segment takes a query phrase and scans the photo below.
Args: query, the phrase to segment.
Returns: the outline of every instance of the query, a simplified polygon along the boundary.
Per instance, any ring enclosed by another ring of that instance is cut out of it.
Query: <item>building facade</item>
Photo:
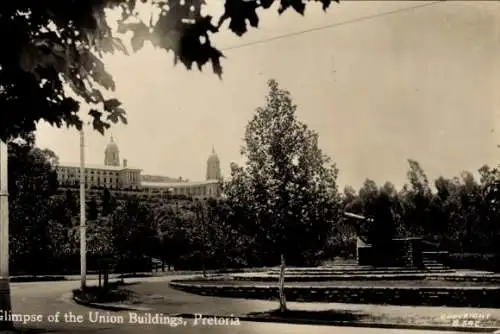
[[[113,191],[138,191],[151,194],[162,194],[183,195],[191,197],[218,197],[221,193],[221,178],[220,161],[213,148],[212,152],[207,161],[207,173],[206,180],[193,182],[179,178],[171,178],[166,176],[154,175],[143,175],[141,169],[130,167],[126,159],[120,165],[119,154],[119,149],[112,136],[104,152],[104,165],[94,165],[86,164],[84,173],[86,188],[107,188]],[[80,182],[80,164],[66,164],[57,165],[57,173],[59,184],[63,187],[78,187]]]

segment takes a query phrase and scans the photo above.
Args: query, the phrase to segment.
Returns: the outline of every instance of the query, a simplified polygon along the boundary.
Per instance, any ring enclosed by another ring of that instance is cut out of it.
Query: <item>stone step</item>
[[[380,271],[366,271],[362,272],[348,271],[339,271],[323,273],[311,272],[301,272],[303,273],[291,272],[285,270],[285,275],[291,275],[298,276],[302,275],[322,277],[329,276],[333,276],[348,275],[352,276],[375,275],[382,275],[387,274],[387,275],[410,274],[421,273],[430,271],[435,272],[453,272],[453,270],[446,268],[427,268],[423,270],[422,269],[406,270],[402,270]],[[268,275],[279,276],[279,271],[274,272],[268,272]]]
[[[417,267],[385,267],[374,267],[372,268],[354,268],[338,269],[340,268],[332,269],[334,268],[328,269],[317,269],[299,270],[291,268],[286,268],[286,271],[290,272],[299,273],[309,273],[313,272],[318,273],[343,272],[347,271],[358,272],[362,272],[385,271],[390,271],[413,270],[418,270]],[[270,272],[279,272],[279,269],[271,269]]]
[[[407,275],[422,273],[434,272],[439,273],[444,273],[453,272],[455,271],[447,268],[434,268],[432,269],[422,270],[400,271],[388,271],[366,272],[341,272],[319,273],[297,273],[289,272],[285,271],[285,275],[301,276],[300,275],[321,277],[334,276],[342,276],[346,275],[353,276],[378,275],[396,275],[409,274]],[[279,272],[274,272],[266,274],[273,276],[279,276]]]
[[[424,266],[429,267],[446,267],[445,265],[439,264],[425,264],[424,262]]]
[[[397,266],[399,267],[386,267],[364,266],[353,266],[351,267],[324,267],[306,268],[292,267],[288,267],[285,269],[292,271],[320,271],[341,270],[367,270],[388,269],[405,269],[408,267]],[[270,270],[279,270],[279,268],[270,268]]]
[[[388,272],[392,272],[396,273],[401,272],[414,272],[422,269],[412,268],[410,269],[386,270],[346,270],[324,271],[300,271],[302,272],[295,271],[291,271],[285,270],[285,271],[290,273],[301,274],[305,273],[310,274],[321,274],[342,273],[357,273],[361,274],[366,273],[373,273]],[[270,271],[270,273],[279,273],[280,271],[278,270],[276,271]]]
[[[441,277],[447,277],[448,275],[455,274],[455,271],[437,272],[427,272],[423,271],[421,272],[402,274],[392,274],[348,275],[324,275],[320,276],[314,275],[289,275],[285,274],[285,280],[298,281],[330,281],[357,280],[355,281],[364,280],[370,281],[377,280],[402,280],[427,279],[443,279]],[[251,281],[279,281],[279,275],[264,275],[260,274],[250,275],[236,275],[232,275],[233,279],[238,281],[242,280]]]
[[[433,272],[440,271],[444,271],[451,270],[453,269],[442,267],[444,268],[426,268],[427,271],[431,271]]]
[[[422,260],[423,263],[430,263],[441,264],[443,263],[435,260]]]

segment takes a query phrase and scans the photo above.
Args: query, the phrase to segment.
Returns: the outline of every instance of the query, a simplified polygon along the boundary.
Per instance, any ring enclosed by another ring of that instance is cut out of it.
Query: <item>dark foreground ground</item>
[[[455,325],[459,326],[464,325],[468,321],[474,320],[474,325],[485,327],[493,327],[500,328],[500,309],[449,307],[401,306],[362,304],[326,303],[311,303],[289,302],[288,307],[293,311],[319,312],[335,320],[355,321],[367,323],[371,322],[418,325],[423,324],[445,326]],[[135,296],[133,300],[128,302],[132,305],[138,305],[148,307],[158,312],[169,313],[196,313],[228,315],[240,315],[252,313],[263,313],[275,310],[279,306],[277,301],[241,299],[201,296],[176,290],[170,287],[167,282],[147,282],[128,286]]]

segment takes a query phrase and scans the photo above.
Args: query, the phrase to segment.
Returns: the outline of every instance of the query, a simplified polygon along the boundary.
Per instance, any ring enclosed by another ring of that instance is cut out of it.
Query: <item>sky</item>
[[[115,54],[104,59],[108,70],[114,76],[117,86],[114,96],[122,100],[127,111],[128,125],[115,125],[105,136],[86,130],[86,162],[101,165],[104,160],[104,149],[111,133],[120,148],[120,158],[129,160],[127,165],[143,169],[144,173],[203,180],[206,172],[206,160],[214,147],[220,158],[223,175],[228,176],[230,162],[241,163],[240,149],[245,127],[257,108],[264,105],[268,79],[275,78],[281,87],[289,91],[298,107],[297,113],[300,120],[319,133],[321,149],[334,160],[340,170],[339,185],[359,188],[367,177],[381,184],[388,180],[400,187],[406,182],[407,158],[419,161],[430,179],[458,176],[464,170],[474,172],[485,164],[495,166],[500,160],[500,55],[500,3],[491,1],[453,1],[445,2],[417,1],[346,1],[334,5],[325,13],[318,4],[309,6],[303,18],[291,10],[280,17],[274,9],[261,12],[260,28],[251,30],[241,38],[225,30],[213,38],[217,46],[225,50],[223,79],[219,80],[208,65],[203,72],[173,65],[172,54],[149,46],[132,55]],[[37,132],[37,146],[54,150],[62,162],[79,162],[79,135],[76,130],[58,129],[41,123]],[[207,11],[217,17],[222,9],[222,1],[211,1]]]

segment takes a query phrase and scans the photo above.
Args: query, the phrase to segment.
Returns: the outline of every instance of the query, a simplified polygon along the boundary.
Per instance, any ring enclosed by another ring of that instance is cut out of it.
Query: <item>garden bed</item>
[[[287,300],[291,301],[304,302],[368,304],[391,305],[433,306],[474,307],[490,307],[495,308],[500,306],[500,287],[495,284],[480,284],[476,282],[450,282],[434,280],[419,280],[417,281],[373,281],[368,283],[363,281],[295,282],[285,283],[285,291]],[[249,282],[230,280],[222,280],[218,281],[210,280],[176,280],[169,283],[171,287],[186,292],[200,295],[233,298],[269,300],[276,300],[278,296],[278,282]]]
[[[83,289],[79,288],[73,290],[73,297],[77,298],[82,301],[88,303],[110,303],[121,302],[133,299],[135,293],[125,288],[132,283],[124,283],[119,281],[110,283],[106,288],[98,286],[88,286]]]
[[[355,280],[332,280],[310,281],[296,281],[285,278],[285,285],[288,287],[294,286],[303,287],[384,287],[388,288],[393,287],[414,287],[418,288],[449,287],[499,287],[498,283],[493,282],[463,281],[454,281],[427,279],[423,278],[410,280],[400,280],[396,279],[392,280],[375,280],[371,281]],[[264,287],[278,287],[278,281],[250,281],[231,279],[226,280],[214,278],[209,279],[197,279],[175,280],[175,282],[184,283],[195,285],[243,286]]]

